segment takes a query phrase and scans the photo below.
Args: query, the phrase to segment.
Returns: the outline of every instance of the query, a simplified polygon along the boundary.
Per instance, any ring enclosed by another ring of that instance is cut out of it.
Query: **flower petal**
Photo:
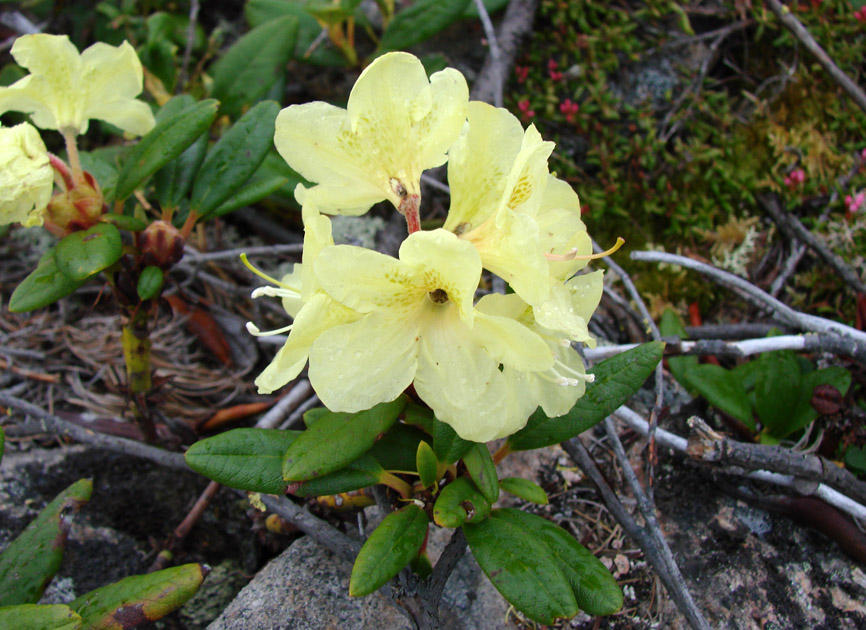
[[[389,313],[371,313],[359,320],[329,329],[316,339],[310,352],[310,381],[321,400],[332,411],[354,412],[368,409],[379,403],[394,400],[412,383],[417,363],[417,321],[388,317]]]
[[[482,346],[489,356],[500,363],[522,371],[545,371],[553,365],[553,353],[541,337],[522,324],[513,319],[476,312],[472,330],[472,334],[478,344]]]
[[[42,212],[49,202],[53,189],[53,173],[45,145],[36,129],[29,124],[23,123],[10,128],[0,128],[0,225],[17,222],[29,227],[43,224]]]

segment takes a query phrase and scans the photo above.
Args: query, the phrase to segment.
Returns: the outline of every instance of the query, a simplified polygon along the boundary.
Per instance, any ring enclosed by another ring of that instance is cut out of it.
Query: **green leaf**
[[[114,583],[86,593],[69,604],[82,618],[82,626],[90,630],[110,630],[135,627],[145,622],[157,620],[174,611],[194,595],[211,569],[205,564],[187,564],[147,574],[131,576]]]
[[[546,544],[519,526],[499,516],[501,510],[495,510],[489,518],[477,524],[464,526],[463,530],[474,557],[484,572],[503,597],[532,620],[551,626],[557,618],[571,618],[580,611],[570,583],[557,560]]]
[[[290,492],[299,497],[322,496],[334,495],[376,485],[381,479],[385,472],[379,463],[371,456],[367,454],[356,460],[343,469],[300,483],[295,487],[290,487]]]
[[[48,605],[24,604],[0,608],[0,628],[11,630],[20,629],[25,630],[78,630],[81,626],[81,617],[66,605]]]
[[[577,603],[580,609],[594,616],[609,615],[619,611],[623,604],[623,594],[615,580],[599,559],[584,547],[562,528],[539,516],[508,508],[494,510],[493,517],[504,520],[523,529],[527,535],[532,536],[544,543],[558,563],[571,586]]]
[[[405,403],[405,397],[401,396],[394,401],[380,404],[369,410],[353,414],[347,413],[330,413],[320,418],[294,441],[285,452],[282,468],[283,478],[287,481],[306,481],[341,469],[368,451],[379,436],[385,433],[395,422]]]
[[[422,485],[425,489],[435,484],[438,480],[438,473],[439,463],[433,450],[426,441],[421,441],[418,445],[416,453],[416,466],[420,479]]]
[[[349,589],[350,596],[362,596],[372,593],[382,586],[418,555],[426,539],[428,526],[428,518],[425,512],[413,503],[406,507],[387,516],[365,542],[356,559],[351,574]]]
[[[410,47],[431,37],[451,24],[461,17],[470,0],[416,0],[412,5],[396,13],[381,37],[376,54],[377,56],[387,51],[402,50]]]
[[[486,444],[473,443],[462,459],[472,480],[488,501],[492,504],[498,500],[499,494],[499,484],[495,465]]]
[[[764,352],[758,360],[759,369],[756,374],[755,391],[755,410],[766,430],[771,434],[779,437],[790,433],[789,427],[800,397],[801,381],[801,370],[795,354],[790,351]]]
[[[539,486],[532,481],[521,478],[513,477],[500,479],[499,484],[501,489],[526,501],[542,505],[546,505],[549,501],[546,492]]]
[[[86,230],[74,232],[66,236],[56,245],[54,257],[59,270],[69,278],[76,282],[85,280],[111,265],[119,259],[122,253],[122,243],[120,234],[116,226],[110,223],[99,223]]]
[[[83,170],[90,172],[98,183],[105,202],[109,203],[114,200],[114,194],[119,171],[119,161],[130,151],[130,147],[122,145],[103,147],[88,152],[84,150],[78,153]]]
[[[254,104],[266,96],[271,86],[281,74],[285,73],[287,64],[293,55],[298,31],[298,19],[292,16],[285,15],[260,25],[241,37],[209,70],[213,80],[211,95],[221,101],[220,112],[235,117],[241,113],[245,106]]]
[[[208,139],[207,134],[202,134],[175,159],[169,162],[154,174],[153,181],[156,197],[162,207],[167,208],[178,208],[188,193],[207,153]],[[194,99],[188,95],[174,96],[159,112],[178,110],[191,106],[195,103]]]
[[[437,500],[434,505],[433,516],[436,523],[442,527],[459,527],[465,523],[472,523],[481,521],[488,517],[491,507],[490,503],[471,481],[465,477],[459,477],[442,489]]]
[[[204,217],[216,209],[241,187],[259,167],[273,143],[275,120],[280,108],[279,104],[273,101],[264,101],[257,104],[232,126],[209,151],[195,179],[191,194],[190,207]]]
[[[495,12],[505,8],[508,3],[508,0],[483,0],[483,4],[488,13],[492,15]],[[474,1],[470,1],[468,4],[461,17],[465,19],[478,19],[480,16]]]
[[[148,265],[142,271],[137,284],[137,291],[139,298],[143,301],[149,300],[158,296],[162,288],[164,280],[162,269],[153,265]]]
[[[93,483],[88,479],[82,479],[70,486],[45,507],[36,518],[0,555],[0,606],[36,603],[60,566],[70,523],[69,512],[76,510],[90,499]]]
[[[689,374],[699,363],[698,356],[683,356],[679,357],[669,357],[667,360],[671,373],[677,381],[687,389],[691,391],[693,389],[688,379]],[[672,309],[668,308],[663,312],[659,325],[660,334],[665,337],[672,336],[679,337],[681,340],[686,338],[686,331],[678,315]]]
[[[434,418],[433,429],[433,447],[439,461],[446,464],[451,464],[462,458],[469,450],[474,443],[460,438],[451,426]]]
[[[866,473],[866,449],[857,447],[852,445],[846,451],[844,457],[845,466],[855,472],[862,475]]]
[[[661,359],[664,348],[663,342],[649,342],[603,361],[588,371],[596,376],[594,382],[587,383],[584,395],[567,414],[556,418],[549,418],[539,409],[530,417],[526,427],[508,438],[510,450],[528,450],[552,445],[569,439],[597,424],[630,399],[639,389]]]
[[[264,168],[264,164],[228,199],[212,212],[211,217],[220,217],[237,209],[251,205],[265,198],[279,190],[288,183],[289,179],[283,175],[277,174]]]
[[[13,312],[25,312],[34,310],[50,304],[71,293],[84,284],[84,281],[74,281],[60,271],[54,258],[54,249],[51,249],[40,261],[36,269],[23,280],[14,291],[9,302],[9,310]]]
[[[312,426],[316,421],[328,415],[334,413],[324,407],[317,407],[304,412],[303,417],[304,424],[308,428]]]
[[[688,375],[688,381],[697,393],[703,396],[712,405],[747,425],[754,430],[756,426],[753,417],[752,405],[747,394],[733,373],[719,366],[711,364],[701,364],[694,367]]]
[[[794,411],[786,428],[786,433],[780,434],[775,431],[771,432],[777,437],[782,438],[805,427],[811,422],[819,417],[819,413],[812,405],[812,399],[814,388],[820,385],[832,385],[844,397],[847,393],[851,383],[851,373],[844,368],[836,366],[809,372],[802,377],[800,391],[800,396]]]
[[[263,493],[280,495],[284,493],[287,485],[282,476],[282,461],[284,453],[302,432],[248,428],[239,428],[196,442],[185,452],[185,459],[190,468],[211,479],[229,487]]]
[[[412,473],[417,472],[416,463],[416,455],[419,443],[427,438],[426,434],[413,426],[397,423],[368,451],[370,455],[376,458],[385,470]]]
[[[313,44],[321,34],[322,28],[315,19],[305,9],[303,3],[283,0],[248,0],[245,7],[245,15],[251,27],[255,28],[289,14],[298,20],[298,30],[295,56],[310,64],[341,67],[346,65],[346,59],[328,42],[321,42],[313,49]]]
[[[144,180],[178,156],[208,129],[216,116],[218,101],[209,99],[188,107],[179,112],[160,121],[148,134],[143,137],[130,153],[118,178],[115,195],[117,200],[126,200]]]

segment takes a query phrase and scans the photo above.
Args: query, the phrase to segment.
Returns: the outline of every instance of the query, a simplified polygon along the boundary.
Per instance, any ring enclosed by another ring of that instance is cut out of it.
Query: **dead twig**
[[[489,15],[485,6],[482,0],[473,0],[479,15],[489,47],[489,52],[491,64],[492,81],[500,88],[493,93],[493,105],[497,107],[503,107],[504,70],[499,49],[496,33]]]
[[[781,207],[776,195],[758,195],[758,200],[779,228],[793,240],[801,241],[810,248],[831,267],[836,271],[846,284],[859,293],[866,293],[866,285],[861,280],[858,274],[840,257],[834,253],[816,236],[811,232],[794,216]]]
[[[561,444],[568,454],[590,478],[596,486],[608,509],[623,529],[641,548],[692,628],[698,630],[709,630],[710,627],[695,604],[675,563],[653,515],[654,525],[643,528],[638,525],[610,487],[590,454],[578,437]]]
[[[498,32],[495,37],[497,44],[498,59],[494,59],[492,47],[476,80],[472,90],[472,99],[492,103],[501,102],[504,84],[507,71],[512,65],[521,39],[531,31],[534,15],[538,4],[537,0],[511,0],[506,11]]]
[[[179,543],[183,541],[208,507],[218,491],[222,487],[219,483],[211,481],[199,497],[188,514],[174,531],[168,542],[148,569],[148,574],[168,567],[173,557],[173,551]]]
[[[181,67],[177,82],[176,94],[180,94],[184,88],[186,83],[188,70],[195,38],[197,21],[200,8],[200,4],[199,0],[191,0],[190,5],[189,18],[189,22],[186,35],[187,39],[184,50]]]
[[[842,492],[862,503],[866,503],[866,483],[860,481],[847,470],[820,456],[795,451],[782,447],[759,444],[744,443],[731,440],[713,430],[701,418],[693,417],[688,420],[691,431],[688,441],[687,454],[694,459],[706,462],[711,462],[726,466],[735,466],[750,470],[763,470],[795,476],[807,480],[821,482]]]
[[[781,321],[802,331],[822,333],[828,337],[837,336],[840,342],[847,345],[846,354],[866,364],[866,333],[846,325],[824,318],[807,314],[793,309],[746,280],[708,264],[682,256],[660,252],[644,251],[634,251],[629,256],[634,260],[648,262],[664,263],[681,266],[709,276],[724,286],[734,289],[750,301],[762,307],[768,307]]]
[[[791,12],[788,8],[784,6],[777,0],[766,0],[766,3],[780,21],[816,58],[819,63],[837,84],[842,87],[862,110],[866,113],[866,95],[855,82],[838,67],[811,35],[803,25]]]

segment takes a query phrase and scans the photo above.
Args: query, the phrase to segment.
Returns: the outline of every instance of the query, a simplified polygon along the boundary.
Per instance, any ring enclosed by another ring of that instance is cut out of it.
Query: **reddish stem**
[[[412,194],[404,197],[401,201],[398,207],[398,211],[403,214],[407,221],[408,233],[411,234],[421,230],[419,209],[420,205],[420,195]]]
[[[66,191],[73,189],[75,184],[72,173],[66,163],[52,153],[48,153],[49,161],[51,166],[62,178],[64,185]]]

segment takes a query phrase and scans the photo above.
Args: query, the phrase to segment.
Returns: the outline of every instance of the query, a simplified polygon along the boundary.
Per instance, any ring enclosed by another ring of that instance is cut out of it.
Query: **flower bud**
[[[107,211],[100,188],[90,173],[83,172],[83,178],[67,191],[54,196],[48,204],[43,216],[45,228],[57,236],[62,237],[76,231],[88,229],[97,223],[101,215]]]
[[[183,255],[185,242],[178,229],[168,222],[160,220],[149,225],[139,237],[138,246],[142,253],[142,265],[153,265],[163,269],[167,269],[179,261]]]

